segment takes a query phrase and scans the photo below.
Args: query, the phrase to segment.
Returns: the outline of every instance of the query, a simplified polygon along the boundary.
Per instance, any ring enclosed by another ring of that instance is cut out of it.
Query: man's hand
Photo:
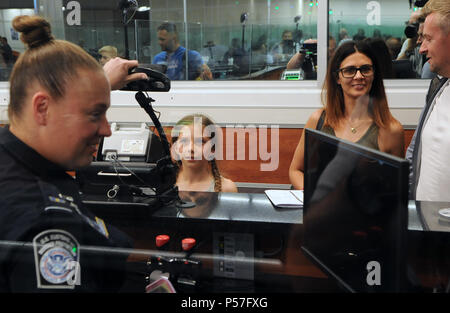
[[[147,74],[143,73],[137,73],[129,74],[129,70],[133,68],[138,66],[138,61],[134,60],[128,60],[117,57],[110,60],[105,64],[103,68],[111,86],[111,90],[117,90],[123,87],[130,82],[138,80],[148,80]]]
[[[286,69],[297,69],[301,67],[302,66],[306,56],[306,54],[300,50],[299,52],[293,55],[287,64]],[[310,43],[316,43],[317,45],[317,39],[308,39],[303,42],[307,44]]]
[[[211,71],[209,67],[205,64],[203,64],[202,67],[200,76],[200,80],[212,80],[213,78],[212,72]]]
[[[295,54],[294,54],[289,61],[286,66],[286,69],[289,70],[294,69],[300,69],[304,61],[306,55],[304,53],[300,52],[299,52]]]

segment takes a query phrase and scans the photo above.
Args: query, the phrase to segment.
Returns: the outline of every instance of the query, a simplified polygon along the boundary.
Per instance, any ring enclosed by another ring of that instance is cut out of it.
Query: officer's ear
[[[43,126],[47,125],[49,108],[50,97],[47,93],[40,91],[38,91],[33,95],[32,100],[32,104],[33,116],[36,123]]]

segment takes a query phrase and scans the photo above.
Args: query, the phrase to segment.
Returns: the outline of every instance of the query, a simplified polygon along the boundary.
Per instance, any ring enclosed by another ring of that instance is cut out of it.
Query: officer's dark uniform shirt
[[[125,274],[124,270],[127,256],[122,253],[107,253],[119,247],[131,248],[131,240],[124,234],[95,216],[83,207],[75,179],[62,168],[46,159],[16,137],[6,128],[0,128],[0,292],[38,292],[73,291],[83,292],[104,291],[118,291],[124,280]],[[72,271],[76,266],[77,262],[81,266],[76,272]],[[97,248],[103,249],[101,253]]]

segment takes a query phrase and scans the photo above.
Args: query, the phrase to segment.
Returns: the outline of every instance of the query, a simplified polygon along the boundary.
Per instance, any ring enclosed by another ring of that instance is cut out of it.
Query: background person
[[[414,49],[416,42],[417,38],[417,34],[410,38],[406,38],[402,45],[401,49],[398,55],[397,59],[405,59],[406,57],[405,52],[407,51],[411,51]],[[409,25],[413,25],[418,24],[418,21],[421,15],[421,11],[413,11],[410,16],[409,21],[405,22],[407,26]]]
[[[358,32],[353,36],[353,40],[356,41],[360,41],[365,39],[366,38],[364,29],[360,28],[356,31]]]
[[[252,42],[251,53],[251,60],[252,66],[252,70],[258,70],[274,62],[272,55],[267,53],[267,36],[265,35],[261,35],[256,42]]]
[[[386,40],[386,45],[387,45],[391,56],[391,60],[393,60],[397,59],[397,57],[401,49],[401,45],[402,46],[400,38],[396,37],[391,37],[387,39]]]
[[[297,51],[298,50],[295,43],[293,39],[293,35],[292,31],[288,30],[284,30],[282,34],[282,41],[277,44],[273,46],[270,52],[273,58],[274,62],[285,62],[289,60]]]
[[[3,81],[7,81],[9,77],[10,71],[8,66],[4,60],[3,56],[4,55],[0,54],[0,79]]]
[[[116,47],[108,45],[109,46],[104,46],[101,48],[98,51],[101,56],[99,61],[102,66],[104,65],[110,60],[116,57],[118,57],[118,51]]]
[[[324,108],[318,110],[311,115],[304,128],[317,129],[329,134],[375,149],[398,156],[403,158],[404,132],[402,125],[391,115],[388,106],[381,73],[377,58],[369,45],[363,41],[354,42],[349,40],[338,47],[330,61],[323,89],[322,98],[324,102]],[[289,168],[289,180],[295,189],[303,189],[305,140],[302,134]]]
[[[238,38],[232,38],[231,45],[227,51],[224,55],[223,61],[222,63],[231,67],[231,75],[238,76],[245,75],[249,74],[249,52],[244,49],[244,47],[241,47],[241,40]]]
[[[13,65],[15,61],[15,58],[12,49],[8,43],[7,38],[5,37],[0,37],[0,49],[4,59],[7,65]]]
[[[0,37],[0,76],[1,80],[7,81],[9,77],[12,68],[16,59],[16,58],[13,53],[13,51],[8,42],[6,37]]]
[[[409,25],[415,25],[416,29],[417,29],[414,34],[410,34],[411,37],[406,39],[403,44],[401,50],[398,55],[397,60],[409,60],[411,64],[412,69],[415,74],[415,78],[420,78],[421,76],[423,66],[425,62],[424,58],[419,51],[421,42],[420,35],[423,30],[423,25],[424,19],[421,15],[419,10],[418,12],[413,12],[409,20]]]
[[[286,66],[286,69],[297,69],[301,68],[305,60],[306,55],[306,51],[300,50],[298,53],[294,54],[288,62]],[[317,39],[308,39],[304,41],[304,44],[317,44]]]
[[[172,154],[179,168],[176,183],[180,191],[238,192],[237,188],[234,182],[226,178],[221,175],[214,155],[209,153],[216,153],[216,147],[221,145],[221,137],[217,134],[222,131],[205,115],[198,114],[194,114],[183,117],[175,126],[172,137]],[[213,137],[216,141],[213,145]],[[209,129],[205,132],[205,127]],[[210,135],[205,135],[205,133],[210,133]],[[197,134],[196,131],[201,133]]]
[[[188,50],[186,57],[186,48],[180,45],[176,25],[168,22],[160,25],[157,29],[158,42],[162,51],[154,57],[153,64],[161,64],[167,66],[166,74],[170,80],[195,80],[199,79],[204,80],[212,80],[212,74],[208,66],[204,63],[200,53],[194,50]],[[186,76],[186,61],[188,64],[188,73]]]
[[[328,51],[328,59],[330,59],[331,58],[333,54],[336,49],[337,43],[336,44],[336,39],[332,36],[330,34],[329,38]]]
[[[344,42],[352,39],[349,37],[348,32],[345,28],[343,28],[339,30],[338,39],[338,43],[339,45]]]
[[[380,38],[375,38],[370,37],[363,39],[374,51],[380,65],[381,72],[384,79],[390,79],[395,78],[395,76],[391,56],[389,49],[384,40]]]
[[[222,63],[223,58],[228,49],[227,47],[223,45],[217,44],[212,40],[208,40],[201,51],[201,54],[205,62],[210,66],[214,66],[221,65]]]
[[[301,49],[300,51],[292,56],[289,61],[286,67],[286,69],[296,69],[301,68],[305,59],[306,55]],[[330,59],[336,49],[336,40],[333,36],[329,36],[328,51],[328,59]],[[317,44],[317,39],[308,39],[303,42],[306,44]]]

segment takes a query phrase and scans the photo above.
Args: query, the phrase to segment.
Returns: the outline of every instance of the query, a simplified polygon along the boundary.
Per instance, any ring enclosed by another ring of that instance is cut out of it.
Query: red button
[[[156,238],[156,246],[159,248],[165,245],[170,239],[171,238],[167,235],[158,235]]]
[[[182,249],[185,251],[187,251],[191,249],[195,246],[196,242],[197,241],[193,238],[186,238],[182,240]]]

